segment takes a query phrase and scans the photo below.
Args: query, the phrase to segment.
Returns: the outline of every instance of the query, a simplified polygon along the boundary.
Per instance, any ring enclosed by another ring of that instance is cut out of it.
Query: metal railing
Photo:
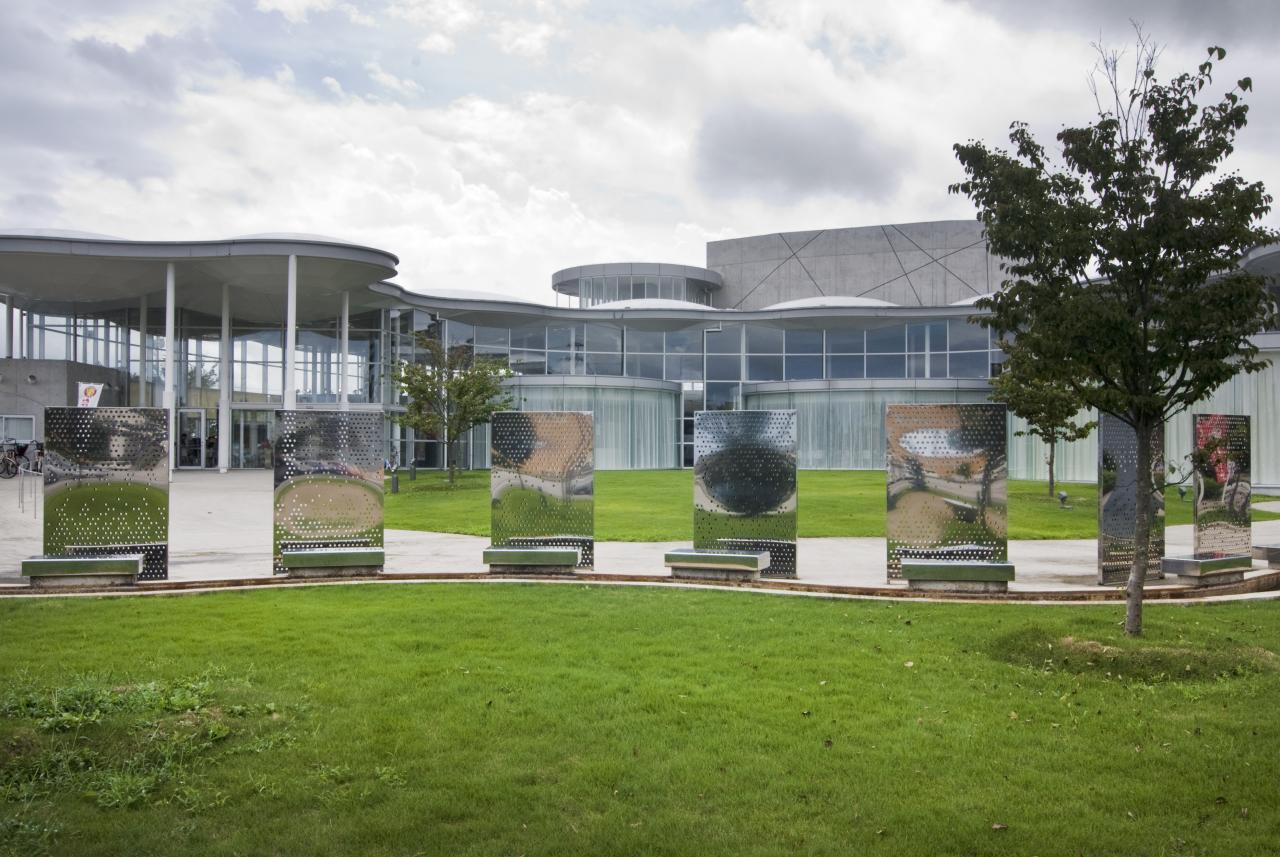
[[[24,465],[19,467],[18,474],[18,507],[20,513],[25,514],[29,509],[33,520],[38,520],[39,516],[40,500],[42,496],[43,480],[43,473]]]

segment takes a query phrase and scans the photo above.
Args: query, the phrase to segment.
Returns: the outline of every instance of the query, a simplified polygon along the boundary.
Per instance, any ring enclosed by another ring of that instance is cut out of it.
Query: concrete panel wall
[[[70,361],[23,359],[0,359],[0,415],[35,416],[35,437],[42,440],[44,436],[43,412],[46,406],[75,406],[77,399],[79,382],[91,382],[111,385],[102,392],[100,407],[128,405],[124,374],[118,370]],[[34,375],[34,381],[27,380]]]
[[[965,220],[862,227],[772,234],[707,243],[707,267],[723,276],[724,288],[715,298],[718,308],[758,309],[784,301],[825,296],[869,297],[905,306],[942,306],[996,290],[1002,278],[999,259],[988,254],[980,222]]]

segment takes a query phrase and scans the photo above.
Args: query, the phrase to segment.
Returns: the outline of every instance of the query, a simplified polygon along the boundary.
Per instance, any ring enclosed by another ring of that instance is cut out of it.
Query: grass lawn
[[[1147,607],[1148,639],[1136,644],[1119,637],[1122,608],[904,604],[637,588],[501,584],[341,586],[174,597],[0,601],[0,854],[77,855],[903,854],[1275,854],[1280,818],[1275,766],[1280,755],[1280,603]]]
[[[662,470],[658,471],[598,471],[595,475],[596,539],[602,541],[686,541],[692,538],[692,470]],[[799,471],[799,537],[884,536],[885,474],[876,471]],[[438,471],[422,471],[414,482],[402,471],[399,495],[385,494],[385,525],[390,528],[482,535],[489,535],[489,471],[463,472],[457,487],[449,488],[446,476]],[[1065,484],[1072,510],[1062,510],[1057,500],[1049,497],[1046,482],[1009,481],[1009,537],[1013,539],[1075,539],[1097,537],[1097,493],[1095,484]],[[1167,491],[1167,523],[1191,524],[1191,502],[1179,500],[1175,489]],[[1278,514],[1254,510],[1254,520],[1280,519]],[[1280,498],[1257,496],[1258,501]]]

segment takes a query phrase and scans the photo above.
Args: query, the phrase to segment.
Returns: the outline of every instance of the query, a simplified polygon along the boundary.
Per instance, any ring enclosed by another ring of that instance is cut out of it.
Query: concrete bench
[[[385,553],[381,547],[313,547],[309,548],[282,548],[281,553],[281,563],[289,577],[346,577],[376,574],[384,567]]]
[[[1269,568],[1276,568],[1280,567],[1280,545],[1254,545],[1252,548],[1252,559],[1265,561]]]
[[[26,559],[21,563],[21,575],[28,578],[32,587],[127,586],[133,585],[142,571],[144,555],[139,553],[102,556],[39,556]]]
[[[1014,565],[1009,562],[904,558],[901,562],[902,577],[908,581],[908,587],[915,590],[988,593],[1007,593],[1008,583],[1014,579]]]
[[[1205,586],[1238,582],[1243,579],[1244,572],[1252,568],[1253,557],[1247,554],[1206,553],[1197,555],[1163,557],[1161,561],[1161,570],[1166,575],[1173,575],[1178,583],[1194,586]]]
[[[577,548],[544,546],[491,546],[483,551],[483,562],[488,565],[491,573],[522,574],[572,574],[579,562],[580,556]]]
[[[664,556],[664,565],[671,569],[673,578],[730,581],[758,580],[759,575],[770,567],[771,557],[768,551],[756,551],[693,549],[681,549],[668,551]]]

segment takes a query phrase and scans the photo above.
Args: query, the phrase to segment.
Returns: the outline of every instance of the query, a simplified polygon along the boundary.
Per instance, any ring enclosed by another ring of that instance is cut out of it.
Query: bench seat
[[[483,551],[483,561],[494,573],[514,573],[571,574],[579,563],[580,555],[578,549],[560,546],[491,546]]]
[[[725,550],[682,548],[666,552],[664,556],[664,565],[671,569],[673,577],[688,579],[715,580],[753,580],[770,567],[771,559],[770,552],[764,551]]]
[[[902,577],[907,580],[909,589],[959,592],[1002,593],[1008,591],[1008,583],[1015,578],[1014,564],[1007,562],[964,560],[951,560],[904,558],[901,562]]]
[[[24,559],[21,565],[21,575],[28,578],[32,586],[133,586],[143,569],[144,554],[138,553],[95,556],[82,555],[72,556],[40,556]]]
[[[1161,561],[1161,571],[1167,575],[1173,575],[1178,583],[1196,586],[1204,586],[1240,582],[1243,578],[1244,572],[1252,569],[1253,557],[1249,554],[1233,554],[1213,553],[1198,555],[1172,556],[1163,557]]]
[[[281,550],[281,563],[290,577],[335,577],[364,575],[380,571],[385,562],[385,551],[379,547],[313,547],[293,549],[285,548]]]

